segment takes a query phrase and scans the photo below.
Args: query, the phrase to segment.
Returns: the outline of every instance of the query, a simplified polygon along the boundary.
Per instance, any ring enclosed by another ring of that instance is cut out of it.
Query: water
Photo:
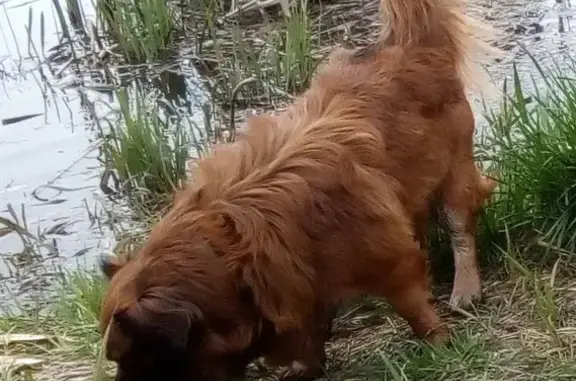
[[[487,68],[489,74],[498,88],[501,89],[505,79],[511,81],[513,70],[512,62],[515,62],[523,87],[529,92],[534,89],[533,77],[538,81],[538,74],[530,56],[534,56],[539,64],[543,67],[549,67],[555,64],[563,65],[566,56],[572,53],[576,47],[576,34],[573,28],[573,17],[576,13],[576,8],[573,8],[570,0],[470,0],[469,5],[472,14],[479,19],[485,21],[499,29],[502,35],[496,45],[506,53],[503,59]],[[479,116],[482,111],[481,99],[472,95],[473,107]],[[487,104],[492,107],[497,105],[498,98],[493,98]],[[478,118],[481,125],[485,126],[484,121]]]
[[[89,266],[99,252],[109,251],[114,242],[109,230],[96,225],[90,217],[98,204],[99,190],[99,164],[96,147],[93,143],[94,135],[85,126],[86,121],[78,92],[51,87],[46,84],[57,84],[58,79],[51,75],[46,67],[39,68],[39,59],[28,46],[28,35],[25,27],[29,19],[29,6],[33,11],[33,28],[31,34],[37,49],[41,46],[39,26],[40,12],[44,13],[46,30],[45,46],[49,48],[59,43],[51,0],[25,1],[3,1],[0,25],[0,59],[2,63],[2,88],[0,92],[0,116],[4,121],[0,131],[0,208],[2,217],[14,219],[8,211],[10,205],[17,214],[21,224],[26,219],[27,229],[49,245],[39,249],[41,257],[35,259],[33,253],[21,253],[26,249],[17,234],[10,234],[0,238],[0,286],[1,304],[22,295],[32,298],[33,290],[42,290],[59,271],[59,266]],[[31,114],[36,116],[16,123],[6,124],[6,119],[21,117]],[[26,298],[20,298],[22,303],[26,303]]]
[[[100,188],[101,164],[98,158],[97,135],[94,120],[109,118],[115,106],[114,97],[102,71],[96,68],[78,71],[64,59],[54,60],[51,66],[43,64],[46,56],[57,55],[57,50],[49,50],[60,43],[57,15],[50,0],[0,0],[0,118],[5,122],[0,128],[0,216],[13,220],[12,211],[23,225],[23,211],[28,230],[39,238],[44,245],[26,253],[21,237],[16,234],[0,235],[0,306],[7,301],[22,303],[35,303],[62,268],[91,267],[99,254],[111,251],[115,243],[108,211],[118,209],[108,201]],[[505,31],[505,36],[498,45],[510,53],[506,58],[488,68],[498,85],[511,73],[511,61],[516,60],[521,75],[530,87],[529,75],[534,73],[534,67],[525,52],[516,45],[520,42],[545,65],[551,63],[549,54],[556,57],[572,50],[576,41],[571,24],[574,11],[570,3],[557,4],[555,0],[478,0],[470,2],[473,12]],[[204,100],[199,77],[190,64],[183,59],[162,68],[144,68],[146,76],[138,82],[152,93],[164,94],[169,101],[179,103],[198,124],[199,106]],[[130,82],[138,73],[128,68],[117,68],[115,72],[121,81]],[[91,1],[87,0],[82,3],[87,19],[92,18]],[[40,31],[40,16],[43,12],[45,25],[44,48]],[[31,47],[26,27],[29,23],[30,9],[32,13]],[[480,99],[473,97],[475,111],[481,113]],[[37,241],[30,239],[29,245]]]
[[[26,221],[26,229],[35,236],[26,245],[18,234],[0,235],[0,305],[15,301],[19,304],[35,304],[46,297],[41,293],[64,268],[91,267],[100,254],[111,252],[116,242],[112,230],[117,227],[117,221],[112,222],[109,213],[119,207],[110,203],[100,188],[102,170],[94,119],[111,118],[111,110],[118,109],[113,94],[98,70],[82,70],[80,75],[66,62],[39,65],[47,55],[55,54],[49,49],[59,44],[59,25],[56,21],[57,15],[50,0],[8,0],[0,3],[0,119],[4,120],[0,128],[0,216],[13,221],[15,213],[20,226]],[[137,84],[153,93],[162,87],[168,100],[186,108],[189,114],[199,114],[197,105],[190,102],[189,98],[202,99],[201,89],[193,84],[196,74],[191,69],[187,75],[179,74],[180,65],[174,64],[158,70],[162,75],[149,74]],[[27,28],[31,8],[33,21],[31,35],[34,47],[29,47]],[[84,1],[83,9],[88,19],[92,16],[90,1]],[[44,51],[40,29],[41,12],[45,22]],[[121,69],[116,72],[129,83],[133,73],[123,73]],[[40,55],[35,55],[34,46]]]

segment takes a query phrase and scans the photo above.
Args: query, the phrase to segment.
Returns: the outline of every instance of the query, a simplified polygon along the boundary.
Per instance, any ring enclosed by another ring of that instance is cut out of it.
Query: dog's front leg
[[[286,367],[278,373],[278,380],[285,381],[300,381],[313,380],[323,375],[326,361],[325,343],[329,336],[329,328],[327,325],[327,317],[333,314],[327,314],[325,310],[323,314],[318,314],[318,318],[312,318],[302,326],[301,330],[293,330],[278,334],[275,338],[274,342],[266,356],[267,360],[271,363]]]

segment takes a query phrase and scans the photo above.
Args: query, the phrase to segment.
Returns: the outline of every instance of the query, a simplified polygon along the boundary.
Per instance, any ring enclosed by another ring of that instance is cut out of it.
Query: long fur
[[[498,48],[491,46],[489,42],[494,42],[500,34],[499,30],[467,14],[463,1],[459,0],[433,0],[395,1],[381,0],[381,16],[383,27],[380,39],[390,45],[411,46],[436,46],[451,47],[451,53],[459,68],[459,74],[466,88],[472,91],[493,95],[495,90],[481,65],[490,63],[495,57],[501,57],[504,53]]]

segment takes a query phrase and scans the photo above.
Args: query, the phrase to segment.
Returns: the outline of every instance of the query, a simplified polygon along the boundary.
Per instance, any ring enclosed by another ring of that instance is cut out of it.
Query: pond
[[[58,15],[52,0],[0,0],[0,184],[0,215],[4,222],[17,225],[7,227],[0,223],[0,305],[26,306],[46,299],[45,292],[64,269],[92,266],[100,254],[113,251],[119,226],[132,226],[131,222],[125,220],[125,204],[110,199],[101,180],[105,169],[101,159],[99,122],[114,120],[118,107],[116,96],[107,77],[111,73],[97,66],[81,67],[66,57]],[[504,31],[498,46],[509,52],[506,57],[487,68],[499,87],[510,72],[513,59],[529,87],[529,76],[535,68],[520,43],[544,65],[575,47],[576,39],[571,27],[573,11],[570,3],[553,0],[474,0],[470,5],[473,13]],[[115,67],[113,71],[117,81],[132,89],[136,86],[146,92],[164,98],[173,108],[184,107],[195,125],[201,125],[204,120],[202,107],[207,101],[201,78],[191,61],[182,56],[155,66]],[[80,2],[86,20],[93,20],[95,15],[90,1]],[[481,99],[472,95],[480,126]]]

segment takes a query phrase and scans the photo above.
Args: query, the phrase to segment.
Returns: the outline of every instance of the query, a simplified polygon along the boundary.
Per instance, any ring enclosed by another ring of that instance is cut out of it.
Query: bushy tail
[[[475,84],[484,87],[487,83],[479,83],[478,79],[482,74],[478,68],[474,68],[473,62],[487,58],[502,53],[484,41],[494,38],[497,31],[465,14],[460,0],[380,0],[381,14],[383,25],[381,39],[386,46],[398,45],[405,46],[440,48],[453,57],[454,62],[458,69],[463,81],[468,85]]]

